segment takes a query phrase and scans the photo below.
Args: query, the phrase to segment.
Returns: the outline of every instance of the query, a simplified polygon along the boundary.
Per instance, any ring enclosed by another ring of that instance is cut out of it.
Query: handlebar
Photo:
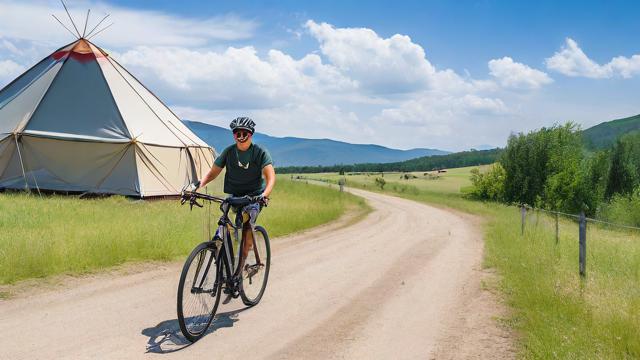
[[[183,206],[188,200],[191,210],[195,206],[202,208],[204,204],[202,204],[197,201],[198,199],[220,203],[231,202],[235,199],[240,199],[238,198],[223,198],[206,194],[195,192],[197,191],[188,191],[184,190],[181,194],[181,200],[180,202]],[[241,199],[246,199],[252,202],[258,202],[264,199],[260,196],[245,196]],[[267,206],[266,201],[263,201],[262,205]]]

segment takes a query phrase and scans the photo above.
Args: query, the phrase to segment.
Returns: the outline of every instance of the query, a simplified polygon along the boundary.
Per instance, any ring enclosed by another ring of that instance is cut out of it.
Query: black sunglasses
[[[235,137],[245,137],[250,135],[251,133],[249,131],[241,130],[237,130],[239,131],[234,131],[233,133]]]

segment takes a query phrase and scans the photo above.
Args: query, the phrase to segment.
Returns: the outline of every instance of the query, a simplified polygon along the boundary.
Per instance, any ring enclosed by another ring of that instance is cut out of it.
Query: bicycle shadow
[[[181,350],[193,344],[183,336],[178,323],[178,319],[174,319],[161,322],[154,327],[144,329],[141,333],[149,338],[147,342],[146,351],[148,353],[166,354]],[[204,336],[214,332],[221,328],[233,327],[234,323],[239,321],[238,314],[250,308],[248,306],[240,309],[220,313],[216,315],[209,327]]]

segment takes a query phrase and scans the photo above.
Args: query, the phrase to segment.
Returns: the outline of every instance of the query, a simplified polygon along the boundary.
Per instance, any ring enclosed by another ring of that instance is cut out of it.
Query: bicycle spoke
[[[269,260],[268,245],[268,238],[265,237],[264,229],[260,229],[256,228],[254,235],[255,237],[252,242],[252,249],[249,249],[242,271],[242,291],[243,301],[248,305],[254,305],[260,300],[265,288],[268,275],[268,264]]]
[[[181,328],[191,340],[198,337],[205,332],[213,316],[213,312],[217,304],[216,278],[217,272],[215,266],[211,266],[215,261],[213,252],[211,248],[206,247],[200,250],[193,258],[191,262],[185,270],[187,271],[182,284],[181,301],[181,324]]]

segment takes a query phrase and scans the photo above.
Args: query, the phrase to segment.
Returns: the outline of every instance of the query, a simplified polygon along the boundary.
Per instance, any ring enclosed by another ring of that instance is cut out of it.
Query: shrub
[[[478,199],[497,201],[503,201],[505,193],[505,180],[506,174],[504,169],[500,163],[497,163],[489,167],[490,168],[484,173],[480,172],[479,168],[475,168],[471,170],[471,178],[472,186],[468,194],[469,196]]]
[[[637,186],[631,195],[617,194],[612,197],[609,203],[602,206],[599,212],[598,216],[607,220],[608,221],[627,225],[640,227],[640,186]]]

